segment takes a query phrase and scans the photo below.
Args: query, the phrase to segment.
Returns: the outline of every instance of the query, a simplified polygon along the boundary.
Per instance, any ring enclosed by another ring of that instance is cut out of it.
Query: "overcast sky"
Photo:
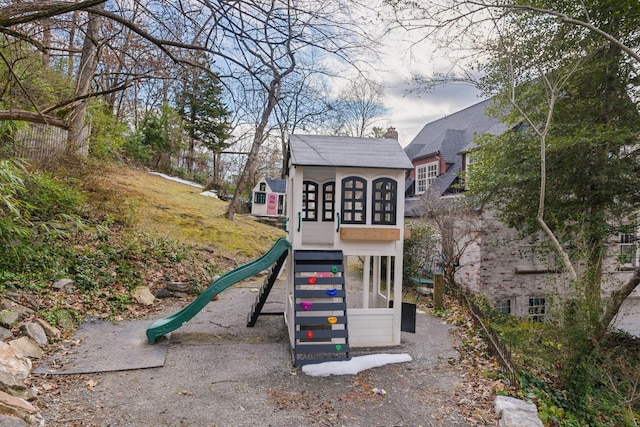
[[[408,145],[425,124],[456,112],[482,101],[479,91],[469,84],[457,83],[439,87],[431,91],[420,90],[412,80],[415,75],[429,76],[436,72],[447,74],[452,68],[446,57],[447,53],[442,51],[435,53],[428,41],[417,44],[410,38],[421,35],[393,32],[385,38],[386,44],[382,49],[382,63],[379,70],[380,81],[385,88],[385,105],[389,110],[389,115],[377,125],[383,127],[394,126],[399,134],[399,141],[403,147]]]
[[[385,105],[389,110],[389,116],[385,120],[385,127],[394,126],[398,132],[400,145],[404,146],[408,145],[425,124],[456,112],[482,101],[479,92],[470,85],[452,84],[435,89],[428,93],[418,93],[409,91],[409,85],[399,81],[393,82],[385,80]]]

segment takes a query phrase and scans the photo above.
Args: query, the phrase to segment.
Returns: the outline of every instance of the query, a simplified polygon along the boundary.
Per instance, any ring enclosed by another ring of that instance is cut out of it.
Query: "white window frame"
[[[619,239],[618,237],[620,254],[622,255],[625,251],[633,250],[634,252],[631,258],[630,262],[624,263],[625,266],[631,266],[636,267],[640,265],[640,251],[638,245],[639,240],[640,242],[640,229],[637,230],[635,235],[632,233],[619,233]]]
[[[426,192],[430,187],[439,174],[439,164],[437,160],[433,162],[427,163],[420,165],[416,166],[416,172],[415,170],[416,180],[415,182],[416,186],[416,194],[422,194]]]
[[[528,317],[530,321],[535,322],[544,322],[547,318],[547,298],[544,296],[529,296],[528,299]]]
[[[465,170],[468,171],[470,166],[471,166],[477,163],[477,156],[471,151],[465,153]]]
[[[495,300],[495,302],[494,306],[496,310],[497,311],[504,314],[512,314],[513,312],[512,303],[512,299],[510,298],[500,298]]]

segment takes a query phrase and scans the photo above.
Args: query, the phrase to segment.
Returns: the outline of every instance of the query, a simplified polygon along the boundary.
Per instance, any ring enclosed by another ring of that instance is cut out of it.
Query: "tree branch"
[[[106,0],[87,0],[82,2],[71,2],[29,3],[19,3],[9,6],[0,9],[0,27],[8,27],[31,22],[79,10],[85,10],[106,2]]]
[[[0,110],[0,120],[12,120],[25,121],[35,123],[46,124],[68,130],[69,128],[68,124],[64,121],[54,116],[40,113],[23,110]]]

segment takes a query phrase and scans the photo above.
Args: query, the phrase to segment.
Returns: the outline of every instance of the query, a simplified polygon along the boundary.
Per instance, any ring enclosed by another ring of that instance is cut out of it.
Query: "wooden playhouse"
[[[251,214],[256,216],[265,217],[283,217],[285,213],[286,180],[282,179],[266,178],[262,178],[252,190],[252,195]]]
[[[289,144],[286,203],[288,240],[292,245],[286,260],[287,292],[285,315],[295,365],[330,359],[348,358],[350,348],[400,345],[404,224],[404,173],[413,166],[397,140],[327,136],[291,135]],[[351,283],[346,278],[346,260],[356,256],[362,263],[362,278]],[[349,296],[357,300],[347,302]]]

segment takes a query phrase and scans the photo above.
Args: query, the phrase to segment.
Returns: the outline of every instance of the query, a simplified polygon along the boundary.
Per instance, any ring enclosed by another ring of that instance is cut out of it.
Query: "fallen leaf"
[[[88,390],[93,391],[95,386],[98,384],[98,381],[94,379],[91,379],[86,382],[86,387],[87,385]]]

